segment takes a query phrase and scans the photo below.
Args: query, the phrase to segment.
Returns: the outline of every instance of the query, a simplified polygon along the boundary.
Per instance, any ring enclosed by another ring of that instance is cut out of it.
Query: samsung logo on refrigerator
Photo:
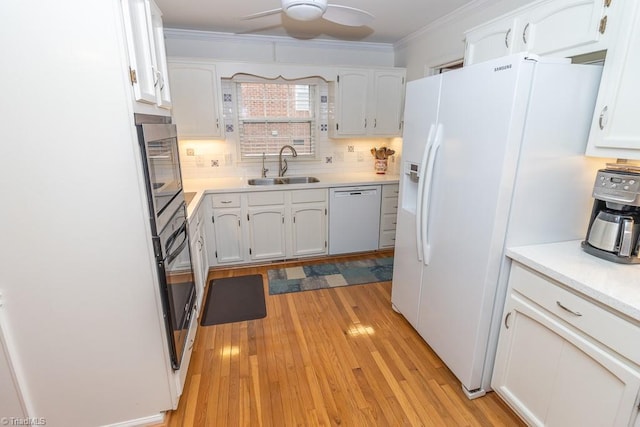
[[[505,65],[497,67],[494,68],[494,72],[497,72],[507,70],[512,68],[512,64],[507,64],[509,65]]]

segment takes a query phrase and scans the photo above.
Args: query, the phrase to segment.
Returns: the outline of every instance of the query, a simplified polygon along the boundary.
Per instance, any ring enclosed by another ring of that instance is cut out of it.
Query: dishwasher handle
[[[337,191],[334,193],[335,197],[345,197],[366,196],[377,195],[377,191],[376,189],[373,189],[369,190],[357,190]]]

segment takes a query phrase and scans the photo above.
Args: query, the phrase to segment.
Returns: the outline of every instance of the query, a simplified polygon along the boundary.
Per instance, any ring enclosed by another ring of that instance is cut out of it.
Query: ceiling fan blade
[[[374,17],[372,14],[363,10],[347,6],[328,4],[326,11],[322,17],[323,19],[347,26],[363,26],[368,24],[373,21]]]
[[[244,16],[240,19],[244,20],[247,20],[254,19],[276,14],[282,12],[282,8],[277,8],[279,9],[274,9],[261,12],[249,15]]]

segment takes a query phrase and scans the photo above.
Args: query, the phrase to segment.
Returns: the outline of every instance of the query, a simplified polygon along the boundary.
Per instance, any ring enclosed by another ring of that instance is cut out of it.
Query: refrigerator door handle
[[[432,146],[433,146],[433,140],[435,129],[435,125],[431,124],[428,134],[427,141],[420,164],[420,167],[418,177],[418,190],[416,200],[416,244],[418,261],[423,262],[423,254],[422,252],[423,248],[421,227],[422,225],[422,195],[424,190],[425,180],[427,169],[427,164]]]
[[[431,192],[433,184],[435,163],[440,146],[442,142],[443,128],[443,124],[438,124],[436,134],[431,147],[432,154],[430,155],[427,168],[427,179],[424,185],[423,192],[419,195],[422,200],[423,210],[421,217],[421,236],[423,261],[424,265],[429,265],[430,260],[431,248],[429,241],[429,235],[428,224],[431,208]]]

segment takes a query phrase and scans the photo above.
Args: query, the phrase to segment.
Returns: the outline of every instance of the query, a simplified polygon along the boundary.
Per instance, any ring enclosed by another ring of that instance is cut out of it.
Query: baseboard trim
[[[121,422],[107,425],[103,427],[132,427],[149,426],[163,423],[165,418],[165,413],[161,413],[155,415]]]

